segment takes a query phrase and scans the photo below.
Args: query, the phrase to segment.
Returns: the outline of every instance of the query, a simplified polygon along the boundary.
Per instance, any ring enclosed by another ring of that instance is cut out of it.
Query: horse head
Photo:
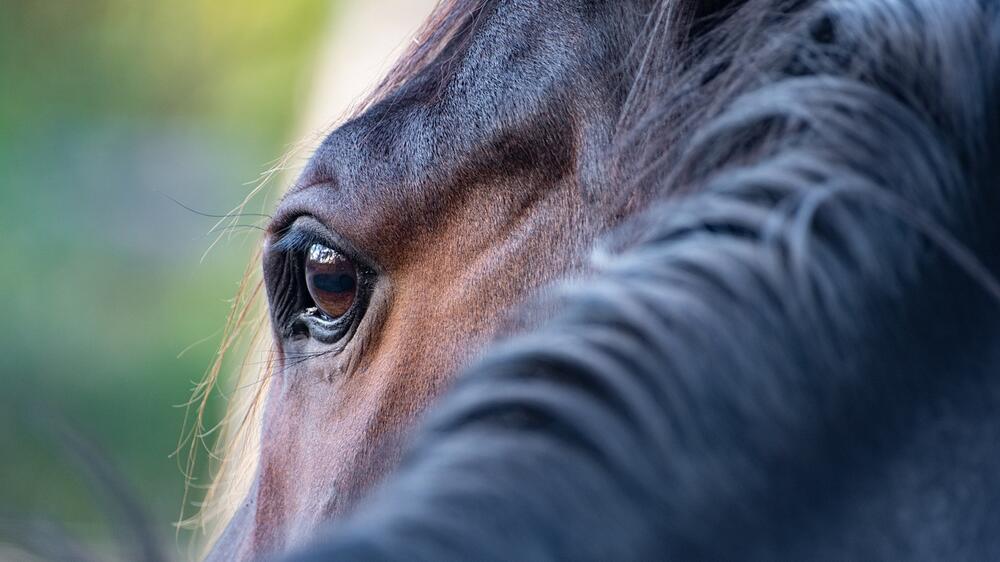
[[[215,558],[251,557],[303,543],[319,523],[354,510],[333,535],[300,552],[298,559],[690,559],[903,558],[934,552],[938,558],[996,559],[997,443],[998,256],[996,227],[1000,7],[981,1],[700,0],[594,1],[455,0],[444,5],[367,109],[328,136],[282,202],[268,230],[264,266],[274,338],[280,353],[264,412],[257,473],[248,497],[216,545]],[[413,423],[451,383],[407,460],[369,505],[353,508],[396,463]],[[552,280],[585,277],[555,305],[524,306]],[[456,374],[501,334],[524,333],[490,350],[460,381]]]

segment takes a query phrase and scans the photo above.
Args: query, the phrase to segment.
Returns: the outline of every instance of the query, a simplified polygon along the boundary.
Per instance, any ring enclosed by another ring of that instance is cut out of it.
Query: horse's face
[[[327,136],[299,181],[283,200],[269,231],[264,263],[273,326],[281,357],[267,397],[258,472],[250,495],[215,548],[217,557],[250,556],[295,543],[322,521],[345,511],[396,463],[405,430],[487,340],[508,327],[507,314],[538,287],[575,269],[596,234],[615,222],[631,204],[607,193],[608,167],[601,157],[609,144],[628,84],[627,48],[644,10],[628,2],[565,0],[544,3],[510,0],[485,3],[436,59],[357,118]]]

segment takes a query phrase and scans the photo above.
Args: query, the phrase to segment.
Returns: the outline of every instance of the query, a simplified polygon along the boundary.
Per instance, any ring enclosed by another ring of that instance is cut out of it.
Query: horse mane
[[[951,557],[983,559],[1000,552],[995,476],[1000,460],[988,449],[1000,436],[994,419],[1000,386],[991,370],[1000,358],[996,256],[1000,129],[1000,5],[978,0],[887,2],[761,0],[694,2],[658,1],[636,51],[641,62],[611,155],[618,177],[610,189],[647,194],[653,204],[594,251],[590,278],[561,287],[555,319],[534,331],[499,344],[460,378],[454,390],[435,407],[401,468],[363,508],[293,560],[368,559],[743,559]]]

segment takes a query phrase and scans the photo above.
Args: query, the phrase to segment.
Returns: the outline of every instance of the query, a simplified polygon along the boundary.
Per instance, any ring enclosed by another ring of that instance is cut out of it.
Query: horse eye
[[[305,272],[306,284],[310,295],[317,308],[330,318],[335,320],[349,312],[357,297],[358,273],[356,265],[348,258],[335,250],[320,244],[312,244],[307,253],[305,263]]]

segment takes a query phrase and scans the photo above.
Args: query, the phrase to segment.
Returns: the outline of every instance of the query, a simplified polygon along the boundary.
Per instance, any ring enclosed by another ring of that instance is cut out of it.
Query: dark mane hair
[[[405,464],[365,509],[295,559],[528,559],[937,558],[982,559],[1000,556],[1000,500],[997,409],[1000,381],[990,375],[998,360],[997,191],[1000,138],[1000,5],[974,0],[892,2],[760,0],[699,2],[675,0],[654,2],[641,40],[633,48],[637,69],[612,153],[618,181],[606,187],[650,209],[618,232],[594,255],[592,277],[561,289],[557,318],[535,332],[500,344],[437,406]],[[428,65],[489,1],[449,3],[404,65]],[[393,88],[405,79],[398,69],[385,83]]]

